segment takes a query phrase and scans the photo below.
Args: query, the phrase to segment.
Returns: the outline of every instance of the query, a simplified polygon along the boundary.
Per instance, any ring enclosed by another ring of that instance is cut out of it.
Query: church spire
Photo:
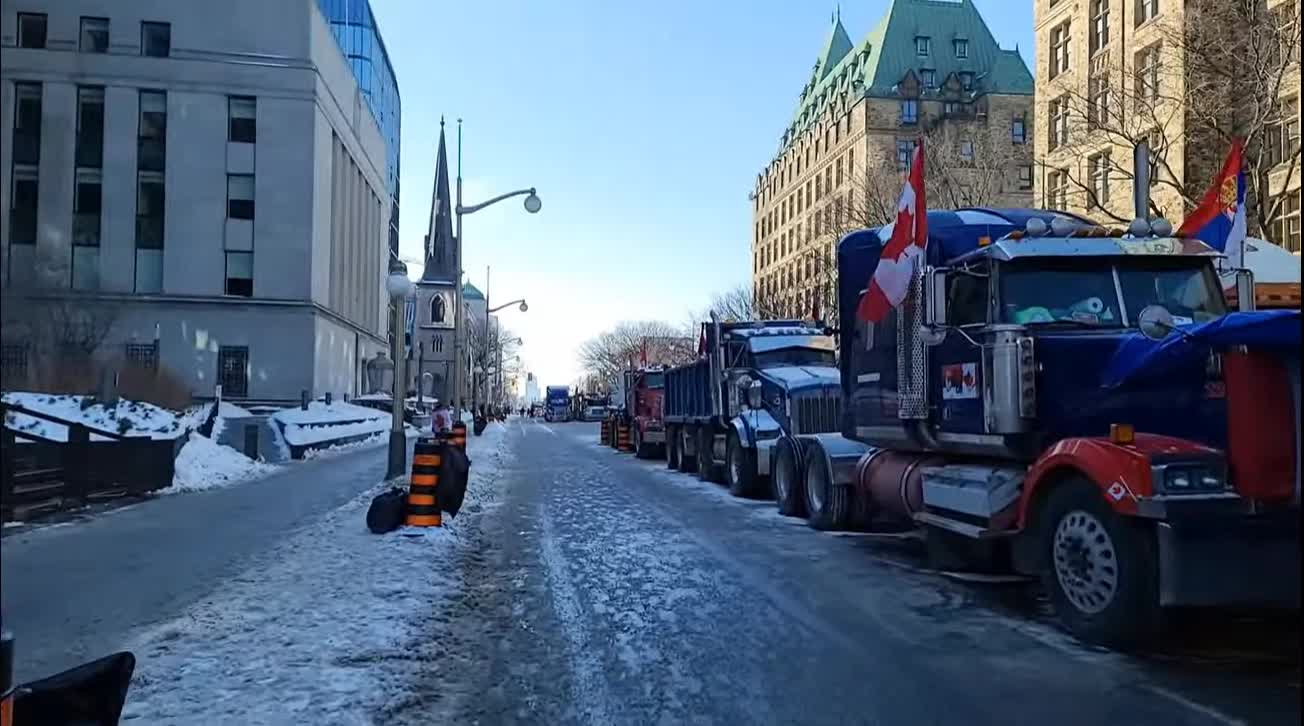
[[[456,274],[452,271],[455,255],[452,222],[451,194],[444,128],[444,121],[441,117],[430,219],[425,244],[425,265],[421,281],[456,280]]]

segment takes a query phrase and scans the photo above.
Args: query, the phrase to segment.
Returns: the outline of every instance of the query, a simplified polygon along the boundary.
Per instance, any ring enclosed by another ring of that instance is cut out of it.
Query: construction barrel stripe
[[[442,464],[444,442],[421,440],[415,446],[407,503],[407,514],[405,523],[409,526],[426,527],[443,525],[437,499],[437,488],[440,468]]]

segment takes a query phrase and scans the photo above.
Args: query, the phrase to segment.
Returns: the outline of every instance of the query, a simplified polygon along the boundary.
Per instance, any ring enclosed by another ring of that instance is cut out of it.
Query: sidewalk
[[[427,628],[433,601],[461,585],[456,569],[446,566],[456,555],[464,530],[476,526],[477,515],[496,498],[497,470],[506,456],[507,428],[495,423],[480,437],[467,438],[472,475],[462,513],[442,527],[423,530],[415,537],[369,534],[363,517],[372,497],[387,485],[375,484],[249,563],[245,570],[176,617],[136,633],[127,645],[138,656],[137,673],[123,717],[146,723],[208,724],[216,721],[249,724],[317,723],[370,723],[372,711],[402,695],[395,692],[412,669],[411,646]]]

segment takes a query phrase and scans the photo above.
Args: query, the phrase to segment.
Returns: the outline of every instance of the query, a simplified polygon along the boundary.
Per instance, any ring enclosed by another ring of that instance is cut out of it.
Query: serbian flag
[[[1202,240],[1211,247],[1227,255],[1227,264],[1235,270],[1244,266],[1244,245],[1247,234],[1246,211],[1246,198],[1247,184],[1242,161],[1243,149],[1241,140],[1237,139],[1212,185],[1206,192],[1198,205],[1186,218],[1178,231],[1178,235]]]
[[[920,138],[914,150],[909,174],[898,203],[896,219],[893,224],[880,230],[879,235],[890,234],[883,247],[878,264],[857,309],[857,317],[864,321],[879,322],[887,315],[888,311],[899,306],[906,296],[917,265],[927,243],[927,226],[923,163],[923,140]]]

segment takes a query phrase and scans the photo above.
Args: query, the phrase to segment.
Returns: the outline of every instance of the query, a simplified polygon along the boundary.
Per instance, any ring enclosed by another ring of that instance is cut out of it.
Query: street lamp
[[[407,266],[399,260],[391,260],[389,275],[386,280],[386,290],[392,302],[391,327],[394,333],[392,424],[389,440],[388,462],[386,479],[392,479],[406,474],[406,440],[403,417],[406,388],[406,381],[404,341],[404,301],[412,293],[413,285],[407,274]]]
[[[534,214],[541,210],[542,204],[535,188],[521,189],[498,196],[476,205],[466,206],[462,204],[462,189],[463,183],[461,171],[461,119],[458,119],[458,165],[456,182],[455,225],[455,237],[457,241],[455,248],[455,268],[458,272],[457,283],[455,287],[455,302],[454,309],[457,322],[453,330],[453,358],[460,362],[462,342],[461,332],[463,320],[461,319],[463,302],[461,278],[462,268],[462,252],[465,246],[462,228],[462,217],[466,214],[471,214],[506,199],[524,195],[524,208],[527,213]],[[452,389],[454,397],[458,399],[454,404],[460,411],[461,379],[461,366],[457,365],[453,372]],[[522,312],[527,308],[522,302]]]

